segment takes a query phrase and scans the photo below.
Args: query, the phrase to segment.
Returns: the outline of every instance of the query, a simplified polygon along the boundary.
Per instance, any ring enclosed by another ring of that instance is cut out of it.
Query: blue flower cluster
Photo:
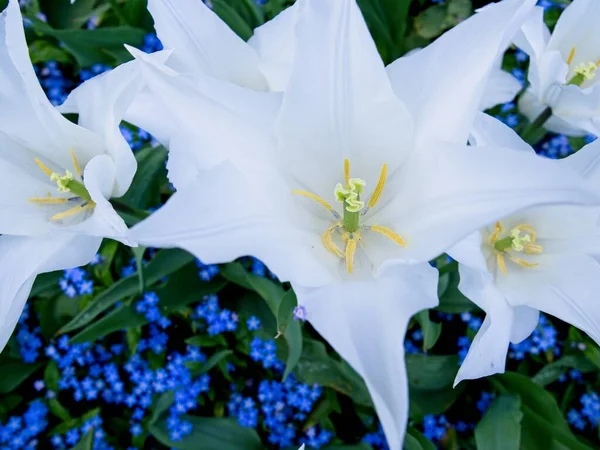
[[[65,450],[68,448],[72,448],[88,433],[93,429],[93,450],[115,450],[105,441],[106,433],[102,427],[103,422],[100,416],[97,415],[84,421],[83,426],[72,428],[62,435],[63,434],[55,434],[50,438],[50,442],[56,450]]]
[[[256,399],[251,396],[244,396],[234,390],[227,405],[229,415],[237,418],[238,422],[241,426],[256,428],[261,422],[269,433],[268,440],[269,442],[282,448],[304,444],[313,448],[319,448],[329,443],[333,436],[329,431],[315,427],[310,427],[305,430],[304,435],[298,430],[298,425],[306,420],[315,403],[321,397],[322,389],[319,385],[310,386],[297,381],[293,376],[289,376],[284,382],[264,380],[258,384]]]
[[[372,446],[376,450],[389,450],[381,424],[379,424],[376,432],[366,434],[361,441]]]
[[[274,340],[263,340],[258,337],[254,337],[250,344],[250,356],[252,360],[260,363],[266,369],[273,369],[274,371],[282,373],[285,367],[284,363],[277,358],[276,352],[277,348]]]
[[[71,298],[81,295],[91,295],[94,291],[94,283],[92,279],[90,279],[89,274],[86,270],[80,267],[68,269],[63,272],[63,276],[59,280],[59,286],[65,295]]]
[[[162,315],[158,306],[159,298],[157,294],[153,292],[148,292],[143,295],[142,299],[135,304],[135,309],[137,313],[145,316],[150,323],[158,325],[160,328],[165,329],[171,325],[171,321],[166,317]],[[156,328],[154,327],[150,329]]]
[[[199,270],[199,276],[201,280],[206,281],[210,281],[219,274],[219,269],[218,265],[212,264],[214,265],[207,265],[198,259],[196,259],[196,264]]]
[[[550,352],[557,356],[561,353],[560,343],[557,339],[557,331],[549,320],[541,313],[539,320],[538,326],[528,338],[518,344],[510,344],[508,357],[517,360],[523,360],[527,354],[534,355],[538,355],[542,353]]]
[[[20,354],[24,362],[29,364],[36,363],[43,345],[41,337],[41,331],[40,327],[36,325],[32,327],[29,326],[30,310],[29,304],[26,304],[18,322],[18,330],[16,335]]]
[[[211,337],[226,332],[232,332],[237,330],[239,319],[237,314],[227,309],[221,309],[219,303],[217,295],[207,295],[200,304],[195,308],[193,318],[196,319],[203,319],[205,323],[205,327],[207,332]]]
[[[567,418],[570,424],[575,428],[579,430],[584,430],[588,425],[592,428],[598,428],[600,421],[600,397],[596,392],[583,394],[580,399],[580,402],[582,406],[581,410],[571,409],[568,413]]]
[[[47,421],[48,407],[40,400],[35,400],[29,404],[28,408],[22,416],[11,416],[5,424],[0,423],[0,450],[13,450],[37,448],[38,444],[37,436],[47,428]]]
[[[426,415],[423,419],[423,435],[432,441],[441,441],[446,435],[450,426],[449,425],[444,415],[437,416],[431,415]]]

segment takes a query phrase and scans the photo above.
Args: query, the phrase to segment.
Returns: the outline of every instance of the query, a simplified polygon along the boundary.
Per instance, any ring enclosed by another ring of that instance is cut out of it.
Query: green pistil
[[[360,200],[360,195],[363,191],[366,184],[364,180],[357,178],[351,178],[348,182],[348,186],[344,187],[341,183],[337,184],[334,192],[336,200],[341,203],[343,203],[343,221],[345,230],[351,233],[358,230],[360,219],[360,212],[366,204]]]
[[[54,173],[50,176],[51,181],[55,181],[57,184],[57,190],[62,193],[71,192],[83,200],[90,201],[91,197],[84,184],[74,179],[72,173],[67,170],[64,175],[59,175],[58,173]]]
[[[494,243],[494,248],[498,251],[504,251],[512,247],[513,243],[513,238],[510,236],[499,240]]]
[[[582,83],[589,80],[592,80],[595,76],[597,68],[596,64],[592,62],[587,63],[582,63],[575,67],[575,75],[568,81],[567,85],[572,85],[581,86]]]

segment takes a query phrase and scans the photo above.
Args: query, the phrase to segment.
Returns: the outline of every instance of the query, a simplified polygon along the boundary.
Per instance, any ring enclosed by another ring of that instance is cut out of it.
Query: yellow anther
[[[79,176],[80,177],[82,177],[83,173],[81,167],[78,162],[74,153],[72,149],[69,150],[71,157],[72,161],[75,171]]]
[[[576,49],[577,48],[573,47],[570,52],[567,59],[567,64],[570,66],[573,60],[575,55]]]
[[[524,245],[524,252],[527,254],[540,254],[543,252],[543,248],[541,245],[529,243]]]
[[[531,263],[527,261],[517,257],[507,254],[507,256],[509,259],[522,267],[527,268],[534,268],[540,265],[536,263]]]
[[[506,266],[504,257],[504,253],[497,253],[496,256],[497,263],[498,267],[503,274],[505,275],[509,274],[508,273]]]
[[[47,198],[41,197],[43,198],[29,198],[28,201],[33,203],[46,204],[63,204],[68,202],[68,198],[61,198],[45,197]]]
[[[301,190],[293,190],[292,193],[298,195],[306,197],[311,199],[315,201],[325,207],[328,211],[332,211],[333,207],[326,201],[320,197],[310,192]]]
[[[53,173],[53,171],[46,166],[41,160],[36,157],[34,159],[35,164],[49,177],[51,177]]]
[[[345,256],[344,252],[335,244],[332,237],[332,233],[338,228],[342,227],[342,223],[336,223],[328,228],[322,236],[322,240],[324,245],[327,250],[341,258],[344,258]]]
[[[344,178],[346,187],[350,186],[349,185],[350,177],[350,163],[348,159],[345,159],[344,162]]]
[[[386,183],[387,177],[387,164],[383,164],[380,174],[378,182],[372,195],[368,203],[368,207],[371,208],[375,206],[378,202],[380,198]]]
[[[357,237],[352,236],[348,238],[345,251],[346,267],[349,274],[353,273],[354,262],[354,258],[357,246]]]
[[[55,181],[57,184],[57,188],[58,192],[70,192],[69,183],[73,180],[73,176],[70,171],[66,170],[64,175],[60,175],[57,173],[53,173],[50,177],[51,181]]]
[[[496,222],[494,232],[490,235],[490,239],[489,240],[491,245],[492,245],[498,240],[499,236],[502,231],[502,226],[500,222]]]
[[[406,248],[407,244],[406,241],[399,235],[389,228],[382,226],[374,225],[369,228],[375,232],[381,234],[401,246]]]
[[[93,209],[96,204],[91,201],[85,204],[80,205],[60,213],[54,215],[49,218],[50,221],[55,221],[63,219],[74,215],[89,209]]]

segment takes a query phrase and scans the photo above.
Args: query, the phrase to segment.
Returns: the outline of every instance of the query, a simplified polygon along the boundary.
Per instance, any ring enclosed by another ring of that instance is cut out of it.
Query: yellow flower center
[[[341,215],[324,199],[310,192],[296,189],[292,193],[312,199],[323,206],[334,215],[335,221],[322,235],[322,241],[325,248],[332,253],[345,260],[348,273],[353,273],[354,259],[357,247],[363,238],[360,230],[370,230],[386,237],[402,247],[406,247],[406,241],[391,229],[380,225],[360,225],[361,217],[378,203],[387,180],[387,164],[382,166],[378,182],[368,202],[361,201],[360,197],[366,186],[366,182],[359,178],[350,178],[350,160],[344,159],[344,184],[339,183],[335,186],[334,195],[337,202],[342,203],[343,211]],[[337,245],[334,238],[338,235],[345,247],[344,251]]]
[[[594,62],[593,61],[583,62],[574,67],[574,74],[572,78],[566,83],[569,85],[574,85],[581,86],[585,81],[589,81],[594,79],[596,75],[597,70],[600,65],[600,60]],[[577,49],[573,47],[570,52],[567,59],[567,64],[571,66]]]
[[[530,262],[515,255],[515,253],[523,253],[527,255],[534,255],[543,253],[543,247],[535,243],[537,235],[536,231],[531,225],[525,224],[518,225],[512,228],[507,236],[501,237],[503,233],[503,228],[501,222],[496,222],[494,231],[489,238],[489,242],[493,249],[496,255],[496,259],[499,269],[504,275],[508,274],[505,258],[506,258],[524,268],[536,268],[539,264]]]
[[[49,177],[51,181],[56,182],[58,193],[72,193],[73,197],[68,198],[62,197],[54,197],[50,194],[46,197],[37,197],[27,199],[32,203],[49,205],[64,204],[74,201],[82,200],[81,204],[62,212],[54,215],[49,218],[50,221],[55,221],[63,219],[84,211],[95,208],[95,202],[91,201],[91,196],[82,182],[75,180],[73,174],[66,169],[64,175],[53,171],[44,164],[37,156],[34,160],[35,164]],[[83,173],[74,153],[71,149],[70,152],[71,157],[75,171],[80,178],[83,178]]]

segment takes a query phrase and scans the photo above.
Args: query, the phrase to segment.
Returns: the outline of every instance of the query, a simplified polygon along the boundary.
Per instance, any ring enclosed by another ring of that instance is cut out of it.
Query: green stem
[[[448,273],[452,272],[458,269],[458,262],[456,261],[452,261],[447,264],[439,268],[438,267],[439,275],[441,276],[447,273]]]
[[[523,130],[522,135],[523,140],[524,140],[530,144],[533,145],[541,140],[545,136],[546,132],[543,128],[543,125],[549,120],[552,115],[552,111],[551,107],[546,107],[538,117]],[[544,133],[540,133],[541,130]]]

